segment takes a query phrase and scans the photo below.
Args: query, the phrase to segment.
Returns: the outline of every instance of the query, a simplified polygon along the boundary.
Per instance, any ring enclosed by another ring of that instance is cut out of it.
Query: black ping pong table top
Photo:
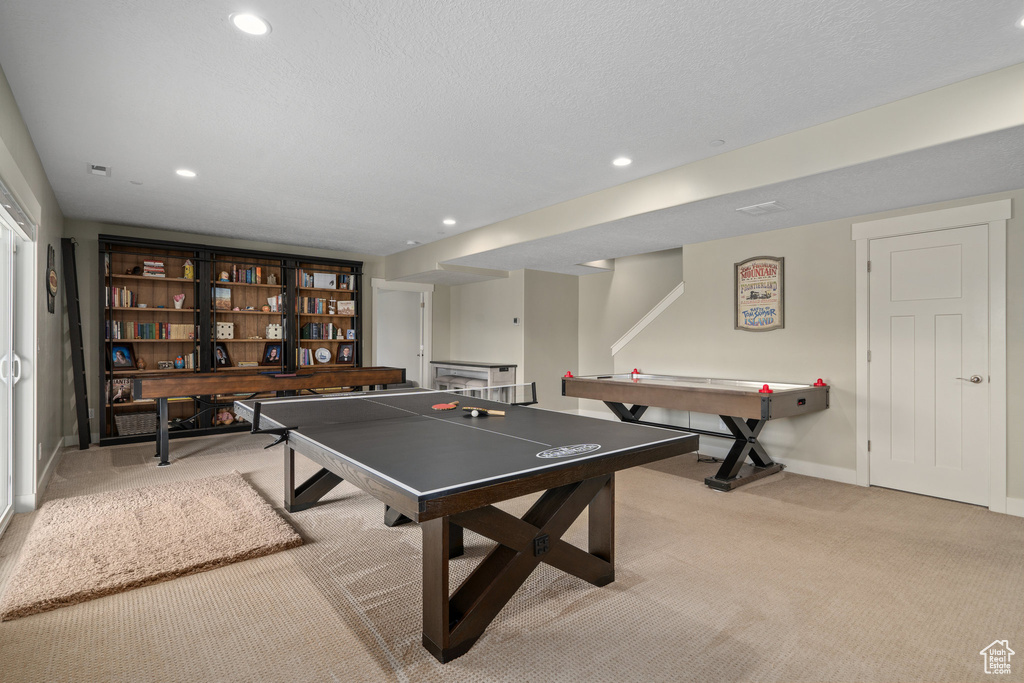
[[[614,581],[614,479],[617,471],[697,450],[698,436],[668,429],[616,422],[491,401],[455,393],[420,390],[391,390],[336,397],[298,397],[235,401],[236,414],[253,423],[253,430],[278,434],[284,445],[284,507],[293,514],[316,504],[344,480],[386,503],[385,525],[416,521],[422,533],[423,646],[443,663],[465,654],[537,566],[544,563],[600,587]],[[468,529],[497,544],[453,593],[451,589],[448,559],[464,554],[463,529]],[[539,491],[544,491],[521,519],[495,507],[495,503]],[[587,509],[588,548],[571,545],[561,537]],[[295,476],[296,451],[321,465],[321,470],[298,485]],[[506,414],[474,417],[462,409],[469,406],[503,410]],[[452,411],[434,411],[431,406],[457,401],[462,404]]]
[[[697,441],[692,435],[661,428],[626,424],[535,408],[518,406],[451,393],[421,390],[393,390],[338,397],[292,397],[236,401],[236,414],[251,422],[258,403],[261,420],[254,430],[288,429],[289,441],[301,454],[314,450],[344,460],[376,479],[422,501],[566,467],[584,460],[601,459],[669,442]],[[473,417],[462,408],[470,406],[504,410],[506,415]],[[460,401],[453,411],[432,410],[433,404]]]

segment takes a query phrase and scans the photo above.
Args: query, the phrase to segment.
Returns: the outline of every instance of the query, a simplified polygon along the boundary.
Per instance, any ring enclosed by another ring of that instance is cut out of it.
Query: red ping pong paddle
[[[432,407],[433,410],[445,411],[449,410],[453,410],[459,405],[459,401],[455,401],[450,403],[444,403],[434,404]]]

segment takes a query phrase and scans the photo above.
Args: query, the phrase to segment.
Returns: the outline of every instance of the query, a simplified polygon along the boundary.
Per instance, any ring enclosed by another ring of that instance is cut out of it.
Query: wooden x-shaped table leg
[[[737,417],[721,415],[720,417],[732,434],[735,441],[718,472],[714,476],[705,478],[705,484],[711,488],[726,491],[782,470],[784,466],[773,461],[757,438],[768,420],[744,419]],[[753,460],[753,465],[744,465],[748,456]]]
[[[423,537],[423,645],[441,662],[449,661],[467,652],[498,613],[542,561],[598,586],[603,586],[614,580],[614,475],[610,474],[548,490],[520,520],[492,505],[422,523]],[[451,596],[449,596],[448,551],[453,525],[471,530],[499,543]],[[562,540],[561,536],[589,505],[589,553]]]

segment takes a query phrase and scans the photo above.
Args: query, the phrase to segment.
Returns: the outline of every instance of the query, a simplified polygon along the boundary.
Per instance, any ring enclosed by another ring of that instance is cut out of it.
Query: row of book
[[[329,300],[324,298],[304,297],[299,297],[298,312],[301,314],[319,314],[323,315],[327,314],[351,317],[355,315],[355,301],[351,300]]]
[[[263,276],[262,267],[258,266],[250,267],[246,268],[237,266],[233,264],[231,274],[231,281],[236,283],[255,284],[262,284]]]
[[[354,290],[355,284],[355,276],[342,273],[324,273],[299,270],[299,286],[306,288]]]
[[[136,306],[138,302],[135,293],[125,287],[106,287],[106,303],[107,307],[132,307]]]
[[[158,277],[162,278],[165,277],[165,273],[164,262],[153,260],[154,261],[144,260],[143,267],[143,275],[147,277]]]
[[[354,338],[354,330],[352,336],[347,336],[348,330],[335,325],[332,323],[305,323],[300,329],[300,339],[305,340],[341,340]]]
[[[126,339],[191,340],[195,340],[195,326],[191,324],[175,323],[141,323],[130,321],[106,321],[107,339]]]

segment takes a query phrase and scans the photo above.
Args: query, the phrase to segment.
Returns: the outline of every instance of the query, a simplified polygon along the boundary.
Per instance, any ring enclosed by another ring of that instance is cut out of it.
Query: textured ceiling
[[[694,243],[850,217],[893,209],[1017,189],[1024,187],[1024,127],[1010,129],[782,183],[643,214],[551,237],[522,243],[451,260],[450,264],[480,268],[508,270],[527,268],[576,275],[602,272],[598,269],[581,265],[592,261],[658,251]],[[774,200],[787,207],[785,211],[756,216],[736,212],[737,208]]]
[[[255,0],[244,7],[268,18],[274,30],[263,40],[237,33],[227,15],[244,8],[232,1],[4,0],[0,4],[0,60],[65,216],[383,255],[406,249],[406,239],[424,243],[727,151],[1024,61],[1020,0],[736,0],[565,0],[549,3],[502,0],[424,0],[414,3],[379,0]],[[659,218],[641,217],[625,231],[597,232],[573,251],[586,261],[632,251],[622,243],[639,226],[661,247],[695,241]],[[873,193],[872,174],[849,170],[853,195]],[[87,175],[88,162],[112,166],[110,178]],[[617,169],[608,162],[620,154],[636,159],[632,166]],[[184,181],[172,172],[181,166],[196,170],[198,178]],[[460,222],[442,233],[441,218],[451,215]],[[791,226],[795,213],[770,218]],[[531,256],[519,266],[541,267]]]

